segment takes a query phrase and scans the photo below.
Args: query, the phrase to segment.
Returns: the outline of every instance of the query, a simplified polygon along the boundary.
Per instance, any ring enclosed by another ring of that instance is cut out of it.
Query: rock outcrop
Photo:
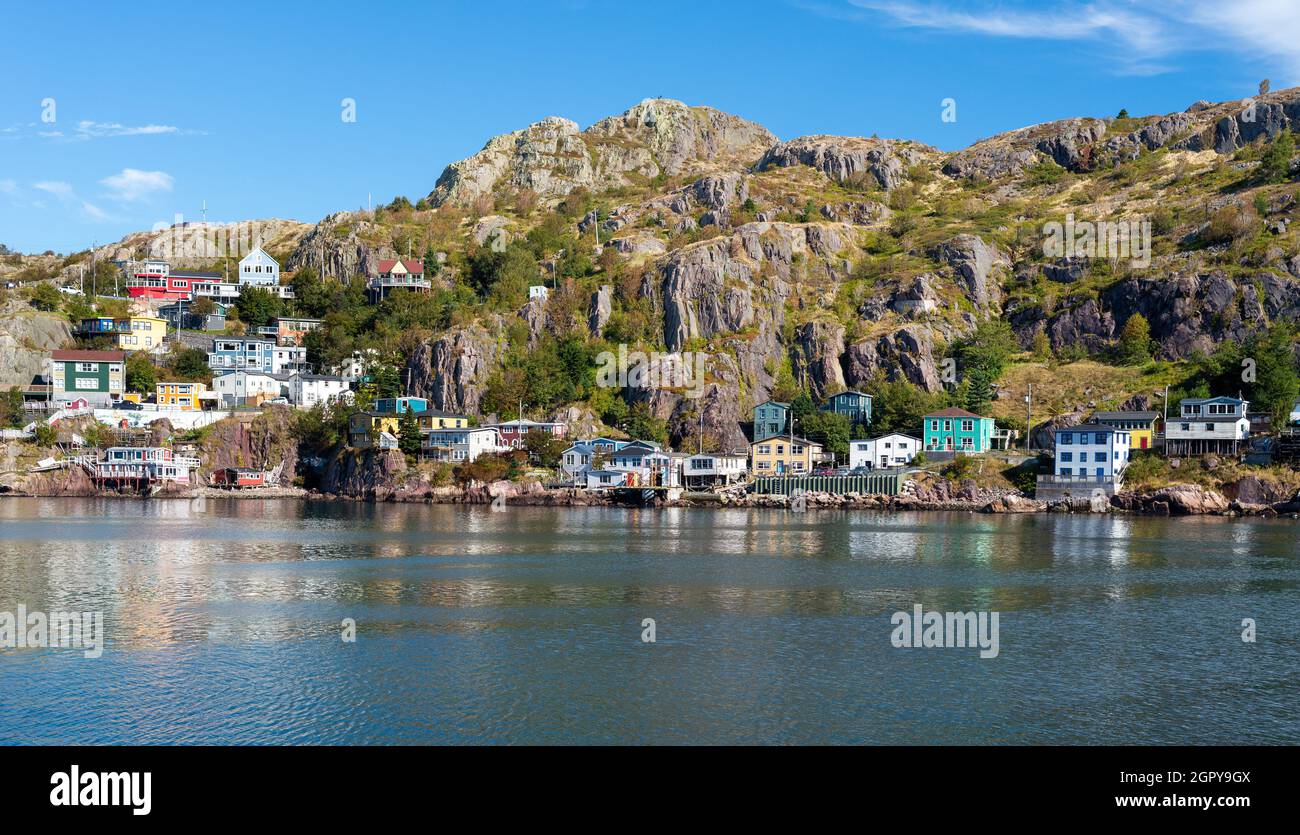
[[[619,116],[605,118],[584,131],[568,119],[549,117],[524,129],[493,138],[479,153],[446,167],[429,198],[434,207],[446,203],[468,206],[484,195],[528,191],[546,199],[560,198],[581,187],[598,192],[629,184],[632,176],[652,178],[662,173],[672,175],[717,168],[738,170],[748,165],[776,140],[765,128],[708,107],[691,107],[669,99],[647,99]]]
[[[772,166],[786,167],[804,165],[818,169],[831,179],[842,184],[859,184],[891,190],[904,183],[909,167],[936,153],[934,149],[908,141],[818,135],[802,137],[775,145],[766,152],[756,167],[760,171]]]
[[[383,226],[365,217],[364,213],[340,212],[328,216],[303,237],[284,266],[288,271],[310,266],[321,275],[334,277],[344,281],[358,275],[365,277],[377,274],[379,260],[397,258],[399,254],[390,246],[388,234]]]
[[[429,341],[408,358],[411,393],[431,400],[435,408],[451,412],[476,414],[488,378],[497,367],[501,354],[500,337],[478,323],[468,326],[452,329]]]
[[[48,313],[41,313],[13,300],[0,311],[0,390],[7,390],[14,386],[25,386],[32,382],[33,376],[47,373],[44,365],[48,352],[69,345],[72,338],[71,329],[66,317]]]

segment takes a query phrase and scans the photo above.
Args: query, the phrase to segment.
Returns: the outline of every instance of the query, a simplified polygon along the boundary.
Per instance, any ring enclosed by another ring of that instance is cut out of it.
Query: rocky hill
[[[1149,323],[1155,358],[1176,363],[1300,314],[1300,242],[1293,222],[1299,210],[1291,156],[1276,164],[1275,140],[1300,127],[1300,87],[1235,102],[1200,102],[1166,115],[1081,117],[1020,128],[948,154],[909,140],[816,135],[780,140],[758,124],[706,107],[653,98],[585,128],[556,116],[488,141],[479,153],[447,166],[424,198],[364,212],[337,212],[313,227],[264,221],[289,270],[309,268],[342,281],[373,272],[378,260],[409,254],[434,258],[435,299],[428,309],[389,304],[375,317],[335,322],[315,353],[372,348],[395,353],[413,389],[444,409],[476,411],[508,387],[510,369],[556,340],[577,338],[589,345],[708,354],[707,386],[698,400],[666,388],[631,393],[681,439],[703,427],[722,446],[742,443],[741,423],[751,407],[792,381],[818,398],[841,388],[904,381],[925,392],[943,391],[939,362],[984,320],[1005,320],[1023,350],[1065,361],[1090,356],[1107,362],[1124,325],[1139,312]],[[1051,253],[1043,246],[1051,223],[1145,221],[1151,233],[1149,258]],[[555,402],[544,405],[588,415],[601,404]],[[130,238],[113,250],[154,251],[151,240]],[[550,299],[527,299],[528,284],[548,284]]]

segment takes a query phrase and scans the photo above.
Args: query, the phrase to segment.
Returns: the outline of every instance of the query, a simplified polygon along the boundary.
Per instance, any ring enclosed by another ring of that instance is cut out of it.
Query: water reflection
[[[0,609],[104,610],[110,649],[97,664],[57,651],[0,649],[0,741],[294,741],[313,742],[508,741],[871,741],[875,742],[1296,741],[1297,644],[1273,635],[1245,649],[1234,629],[1242,616],[1284,624],[1294,613],[1300,570],[1295,523],[1285,521],[1078,516],[1005,516],[723,509],[513,508],[503,513],[476,507],[245,500],[169,501],[7,499],[0,501]],[[1002,656],[988,663],[958,651],[897,651],[888,642],[890,614],[917,604],[939,611],[993,610],[1002,613]],[[657,619],[658,643],[638,639],[642,617]],[[72,704],[44,715],[35,708],[56,693]],[[358,643],[340,641],[342,618],[358,622]]]

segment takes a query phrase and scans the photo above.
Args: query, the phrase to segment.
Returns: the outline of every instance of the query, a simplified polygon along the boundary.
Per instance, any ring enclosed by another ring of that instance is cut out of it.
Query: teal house
[[[870,424],[872,419],[872,396],[855,390],[846,390],[830,396],[822,408],[826,411],[844,415],[848,418],[851,424],[864,426]]]
[[[925,415],[923,419],[924,451],[959,452],[971,454],[985,452],[991,449],[994,430],[994,419],[977,415],[966,410],[954,407]]]
[[[776,401],[770,400],[755,406],[753,414],[753,436],[755,440],[782,434],[787,431],[790,414],[790,404]]]

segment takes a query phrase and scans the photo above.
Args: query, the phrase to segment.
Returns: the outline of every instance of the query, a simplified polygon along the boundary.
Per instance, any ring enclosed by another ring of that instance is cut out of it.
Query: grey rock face
[[[310,266],[320,274],[346,281],[354,276],[371,276],[377,274],[379,260],[398,258],[398,253],[388,245],[376,246],[369,243],[366,236],[373,237],[384,234],[383,229],[360,213],[340,212],[328,216],[305,235],[284,266],[288,271]]]
[[[612,313],[612,286],[603,284],[591,297],[588,322],[590,334],[594,337],[598,337],[603,333]]]
[[[977,308],[984,309],[1001,301],[1001,286],[994,274],[994,269],[1010,267],[1010,259],[1006,254],[972,234],[961,234],[939,245],[934,251],[934,257],[949,266],[960,279],[967,297]]]
[[[412,394],[429,398],[437,409],[454,412],[477,413],[483,390],[488,378],[499,362],[500,348],[498,337],[477,323],[472,325],[447,331],[425,344],[408,359],[407,368],[410,373]]]
[[[829,178],[840,183],[870,183],[886,190],[897,188],[905,180],[907,168],[921,161],[928,155],[936,152],[927,146],[902,141],[818,135],[798,138],[787,142],[778,143],[766,152],[756,167],[760,171],[772,166],[788,167],[798,165],[806,165],[822,171]]]
[[[944,173],[955,178],[979,176],[990,180],[1016,174],[1035,162],[1039,154],[1044,154],[1061,166],[1070,170],[1086,170],[1090,162],[1090,144],[1103,137],[1107,129],[1106,121],[1096,119],[1068,119],[1028,127],[983,140],[951,156],[942,168]]]
[[[775,139],[766,128],[707,107],[691,107],[669,99],[647,99],[620,115],[604,119],[582,132],[571,120],[551,116],[524,129],[492,138],[479,153],[446,167],[429,198],[435,207],[448,202],[466,207],[483,195],[528,190],[545,199],[560,198],[580,187],[599,192],[631,183],[630,175],[649,177],[722,167],[740,169],[752,163]]]
[[[821,400],[831,393],[845,388],[845,380],[840,358],[845,352],[845,327],[834,322],[814,321],[803,324],[797,330],[791,352],[796,379],[806,380],[814,399]]]
[[[846,385],[858,387],[877,377],[893,381],[905,380],[932,392],[939,392],[942,387],[933,357],[933,340],[929,330],[919,325],[908,325],[891,334],[849,345],[843,362]]]

